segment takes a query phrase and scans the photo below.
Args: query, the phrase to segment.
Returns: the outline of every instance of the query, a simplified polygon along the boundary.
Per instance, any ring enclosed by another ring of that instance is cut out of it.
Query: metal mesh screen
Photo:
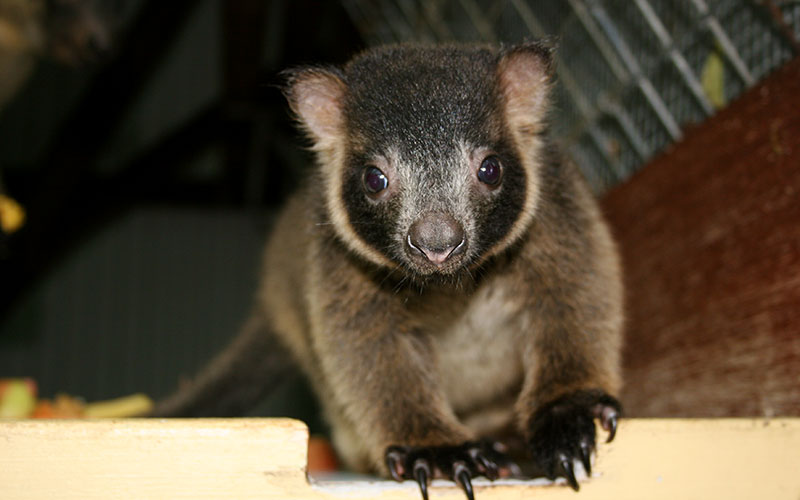
[[[474,41],[511,42],[547,36],[557,37],[559,47],[557,65],[558,87],[554,96],[553,129],[556,136],[599,194],[626,178],[666,146],[682,137],[685,127],[699,123],[800,51],[800,1],[749,0],[342,0],[367,42],[375,44],[409,41]]]

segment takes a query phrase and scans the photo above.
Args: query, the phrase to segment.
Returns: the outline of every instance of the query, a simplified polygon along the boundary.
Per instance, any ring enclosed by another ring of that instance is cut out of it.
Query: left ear
[[[517,139],[524,143],[541,132],[546,118],[548,98],[552,81],[551,76],[553,72],[553,45],[540,42],[532,42],[510,47],[501,52],[497,68],[498,83],[503,99],[504,111],[508,125]]]
[[[344,98],[346,86],[340,74],[335,69],[310,67],[286,72],[286,76],[288,84],[284,91],[291,108],[300,122],[303,128],[314,143],[314,149],[320,151],[330,149],[344,134]]]

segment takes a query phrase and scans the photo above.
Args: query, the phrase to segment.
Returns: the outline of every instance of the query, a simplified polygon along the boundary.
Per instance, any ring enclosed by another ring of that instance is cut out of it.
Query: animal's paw
[[[559,398],[538,409],[531,419],[529,443],[533,459],[545,472],[551,480],[559,476],[565,477],[572,488],[577,491],[579,486],[575,476],[573,464],[575,460],[579,460],[588,474],[591,473],[591,455],[595,448],[596,438],[594,419],[598,419],[608,434],[607,442],[613,441],[621,411],[621,405],[616,399],[601,391],[579,391]]]
[[[471,478],[482,475],[493,481],[497,477],[515,474],[520,468],[504,455],[502,444],[488,441],[468,442],[458,446],[439,446],[421,447],[389,446],[384,455],[387,467],[392,477],[398,481],[409,479],[416,480],[420,487],[423,499],[428,500],[427,486],[434,477],[441,477],[453,480],[464,490],[469,500],[474,500]]]

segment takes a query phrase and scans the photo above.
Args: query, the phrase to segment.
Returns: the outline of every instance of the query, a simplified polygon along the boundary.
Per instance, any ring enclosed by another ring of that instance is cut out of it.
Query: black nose
[[[463,252],[466,247],[465,235],[462,225],[451,216],[447,214],[437,213],[430,213],[421,217],[410,227],[407,237],[407,252],[413,257],[424,257],[429,261],[437,266],[442,264],[452,257]]]

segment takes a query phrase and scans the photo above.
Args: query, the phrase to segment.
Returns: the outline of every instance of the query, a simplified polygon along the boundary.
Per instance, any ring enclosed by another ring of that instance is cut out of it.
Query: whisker
[[[464,269],[466,274],[471,280],[473,284],[477,284],[477,280],[468,267],[465,267]]]
[[[396,270],[396,268],[390,268],[389,270],[383,278],[379,283],[379,287],[383,285],[392,275]]]
[[[404,275],[394,288],[393,291],[395,295],[399,293],[403,287],[404,283],[408,280],[408,276]]]
[[[354,225],[371,226],[377,226],[381,225],[379,222],[367,221],[350,220],[349,223]],[[317,226],[335,225],[335,222],[329,221],[324,221],[320,222],[313,223]]]

